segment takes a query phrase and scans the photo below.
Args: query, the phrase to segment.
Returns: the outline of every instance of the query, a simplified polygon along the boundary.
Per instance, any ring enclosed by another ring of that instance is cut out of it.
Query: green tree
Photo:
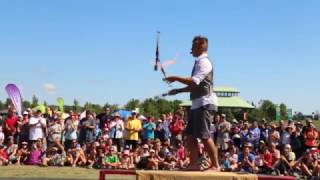
[[[113,112],[118,111],[120,108],[118,104],[111,104],[113,105],[109,105],[111,106],[109,107],[112,113]]]
[[[127,103],[124,107],[125,109],[130,111],[134,110],[140,106],[140,101],[136,99],[132,99],[128,102]]]
[[[272,102],[269,100],[263,100],[261,105],[259,109],[261,110],[263,117],[264,117],[268,120],[271,121],[275,120],[276,114],[276,105]]]
[[[298,112],[294,114],[293,119],[294,120],[304,120],[304,116],[303,113],[299,112]]]
[[[39,104],[39,99],[34,95],[33,94],[31,106],[33,108],[38,106]]]
[[[261,121],[262,119],[263,118],[264,118],[262,111],[258,108],[250,110],[248,112],[248,118],[250,122],[255,121]]]
[[[31,104],[28,100],[24,100],[23,102],[23,106],[22,104],[23,108],[27,109],[25,108],[31,108]]]
[[[10,98],[7,98],[5,104],[5,109],[6,109],[10,106],[12,106],[12,102]]]
[[[225,114],[226,116],[226,120],[231,121],[233,118],[234,120],[234,115],[231,109],[229,108],[222,108],[218,111],[222,114]]]
[[[4,108],[4,104],[0,99],[0,110],[3,110]]]
[[[79,103],[80,102],[76,99],[74,99],[73,104],[73,111],[76,112],[80,112],[81,111]]]
[[[283,103],[281,103],[280,106],[280,110],[281,120],[288,120],[287,106]]]

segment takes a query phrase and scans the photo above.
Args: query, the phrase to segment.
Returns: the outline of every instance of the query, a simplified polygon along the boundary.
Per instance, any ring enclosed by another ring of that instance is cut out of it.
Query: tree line
[[[139,112],[147,116],[151,116],[158,117],[162,114],[175,111],[177,110],[182,101],[178,100],[168,100],[157,97],[154,98],[149,98],[142,101],[135,99],[130,99],[122,108],[117,104],[106,103],[103,105],[87,102],[83,105],[82,107],[77,99],[74,100],[72,105],[64,105],[64,111],[68,112],[71,110],[79,113],[85,110],[90,110],[95,112],[98,114],[103,112],[106,107],[110,108],[113,112],[122,109],[128,110],[130,111],[139,109]],[[276,109],[277,105],[269,100],[262,100],[257,104],[259,105],[251,104],[257,108],[246,111],[248,115],[247,117],[249,121],[259,121],[263,119],[270,121],[274,121],[276,118]],[[244,118],[243,113],[244,115],[245,110],[241,109],[219,108],[219,113],[223,113],[227,115],[228,120],[236,119],[240,120]],[[40,103],[38,97],[34,95],[31,101],[24,100],[22,104],[23,108],[34,108],[42,104],[47,107],[57,108],[57,105],[49,104],[45,101],[42,103]],[[280,104],[280,120],[288,120],[287,106],[283,103]],[[0,110],[6,109],[11,104],[11,100],[8,97],[4,102],[0,100]],[[298,112],[293,115],[292,120],[301,120],[306,117],[300,112]]]

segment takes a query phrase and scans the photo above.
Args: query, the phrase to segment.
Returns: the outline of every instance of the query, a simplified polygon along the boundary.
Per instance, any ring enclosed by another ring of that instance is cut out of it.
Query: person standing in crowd
[[[122,141],[123,139],[123,134],[125,129],[123,120],[121,118],[119,113],[118,112],[114,114],[114,118],[110,123],[110,127],[111,131],[110,136],[115,144],[117,148],[117,152],[119,152],[123,149],[121,148],[123,143]]]
[[[56,118],[55,120],[54,118],[54,122],[50,127],[49,125],[48,132],[48,145],[50,145],[54,143],[55,142],[60,142],[61,144],[62,137],[62,133],[64,129],[64,125],[63,127],[61,123],[62,118]]]
[[[107,125],[112,119],[111,111],[109,107],[106,107],[104,111],[104,113],[98,115],[97,118],[97,120],[98,118],[100,122],[99,125],[100,129],[102,130],[107,127]]]
[[[156,128],[156,124],[153,121],[153,117],[149,116],[148,118],[147,116],[147,121],[144,123],[142,129],[143,127],[143,140],[145,144],[148,140],[149,140],[153,141],[155,137],[155,133],[154,132]]]
[[[64,143],[66,151],[71,148],[73,139],[74,140],[77,140],[77,133],[79,122],[77,119],[76,114],[74,113],[72,113],[70,117],[70,118],[67,119],[65,123],[65,141]]]
[[[17,127],[18,117],[14,114],[14,110],[11,108],[8,109],[8,114],[4,121],[4,133],[6,137],[12,136],[15,137],[17,131]]]
[[[277,130],[276,124],[273,122],[271,122],[270,127],[269,133],[268,136],[268,143],[270,144],[274,144],[279,145],[280,135],[278,131]]]
[[[318,145],[317,139],[319,138],[319,133],[318,131],[313,124],[311,119],[307,119],[306,122],[306,128],[305,126],[303,134],[304,136],[305,148],[308,149],[315,147],[319,146]]]
[[[171,132],[171,144],[175,145],[176,146],[178,145],[178,141],[182,141],[183,139],[182,135],[184,128],[184,122],[182,118],[181,118],[179,114],[175,114],[175,115],[169,127]]]
[[[17,144],[19,144],[24,141],[28,141],[29,132],[28,125],[29,120],[28,113],[29,112],[25,111],[24,110],[22,118],[19,118],[17,130],[18,134],[18,140]]]
[[[138,145],[139,137],[139,133],[142,129],[141,121],[138,118],[137,120],[137,116],[136,112],[132,112],[132,113],[131,117],[127,120],[125,127],[126,131],[126,140],[125,144],[132,147],[132,149],[136,149],[137,145]]]
[[[251,143],[255,146],[253,147],[257,147],[258,144],[260,139],[261,133],[261,131],[258,126],[258,122],[257,121],[253,121],[253,123],[250,131],[252,132],[252,141]]]
[[[95,130],[96,126],[96,121],[93,116],[91,112],[92,111],[87,110],[86,113],[86,117],[81,120],[80,121],[79,126],[80,130],[79,135],[79,143],[82,144],[91,143],[95,140],[94,137]]]
[[[160,124],[161,134],[161,138],[160,136],[161,141],[165,141],[171,138],[171,132],[169,127],[170,125],[170,121],[169,117],[165,114],[163,114],[161,120]]]
[[[30,119],[28,125],[29,123],[29,136],[30,146],[33,147],[33,144],[40,139],[42,141],[46,136],[46,132],[47,128],[46,121],[41,115],[42,114],[40,110],[37,110],[35,114]]]
[[[227,115],[223,114],[221,116],[220,122],[218,126],[217,137],[217,145],[219,149],[224,151],[229,149],[228,144],[228,143],[230,140],[230,136],[231,124],[227,121],[226,120],[226,116]]]
[[[169,92],[170,95],[175,95],[179,93],[186,92],[190,92],[190,98],[192,101],[192,105],[189,113],[187,128],[186,126],[187,143],[189,146],[188,150],[190,151],[190,164],[187,170],[200,170],[198,163],[198,143],[197,138],[200,138],[205,147],[209,154],[212,163],[210,168],[212,168],[216,170],[220,170],[218,158],[218,153],[213,140],[212,140],[209,129],[213,113],[217,111],[217,97],[213,90],[213,66],[208,57],[207,51],[208,49],[208,38],[200,36],[195,36],[192,43],[191,54],[196,58],[194,67],[191,74],[191,77],[184,78],[176,76],[171,76],[164,79],[171,83],[176,81],[181,83],[187,85],[187,87],[179,89],[174,89]]]

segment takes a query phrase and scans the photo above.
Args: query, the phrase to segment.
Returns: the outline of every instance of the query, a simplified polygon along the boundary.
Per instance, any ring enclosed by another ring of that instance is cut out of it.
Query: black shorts
[[[210,132],[210,125],[212,121],[214,113],[217,111],[217,107],[211,104],[200,107],[200,108],[197,109],[193,109],[189,111],[188,115],[188,119],[187,126],[185,130],[185,134],[188,135],[190,135],[195,138],[205,139],[209,139],[211,137]]]

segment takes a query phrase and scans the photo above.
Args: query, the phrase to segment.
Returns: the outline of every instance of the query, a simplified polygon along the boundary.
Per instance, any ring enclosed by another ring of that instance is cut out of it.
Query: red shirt
[[[273,162],[272,158],[273,160],[272,155],[270,152],[267,152],[263,154],[264,161],[268,162],[265,164],[268,168],[272,168],[272,162],[273,164],[272,160]]]
[[[15,116],[10,116],[12,117],[7,116],[4,122],[4,132],[7,136],[11,136],[14,135],[15,131],[16,133],[17,121],[17,117]],[[8,126],[10,129],[5,128]]]
[[[173,135],[177,135],[181,133],[182,132],[184,127],[184,123],[183,120],[177,119],[179,120],[175,120],[177,121],[171,123],[170,126],[170,130]]]
[[[0,157],[5,158],[3,159],[8,159],[7,153],[5,149],[6,148],[2,148],[0,151]]]
[[[186,158],[186,152],[184,147],[182,147],[178,149],[177,152],[177,159],[180,160],[185,160]]]

